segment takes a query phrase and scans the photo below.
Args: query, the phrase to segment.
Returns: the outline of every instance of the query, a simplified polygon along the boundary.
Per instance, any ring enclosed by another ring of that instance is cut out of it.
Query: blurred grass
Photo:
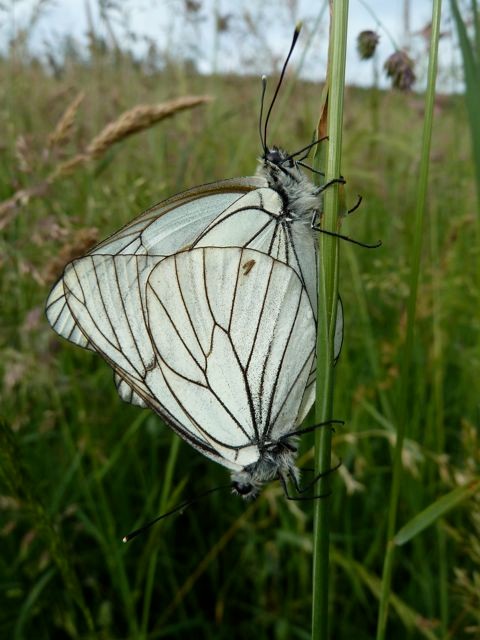
[[[252,174],[259,151],[257,125],[260,84],[258,78],[200,77],[172,64],[162,73],[145,73],[128,57],[98,53],[86,63],[70,58],[56,77],[45,73],[38,64],[19,57],[0,59],[0,109],[3,131],[0,165],[0,198],[7,199],[20,189],[41,183],[57,165],[83,149],[106,124],[139,103],[151,104],[188,94],[213,94],[214,102],[134,135],[23,206],[1,236],[1,412],[11,444],[0,449],[0,637],[10,638],[286,638],[309,638],[313,504],[288,502],[274,484],[251,506],[224,494],[214,495],[177,517],[167,519],[130,545],[121,544],[122,535],[185,497],[224,482],[227,472],[182,443],[153,415],[119,401],[109,368],[99,358],[57,338],[42,315],[46,296],[59,271],[60,252],[82,250],[93,237],[104,238],[143,209],[183,188],[225,177]],[[406,325],[406,307],[423,110],[422,96],[378,93],[378,120],[372,120],[370,91],[350,88],[346,92],[342,172],[348,179],[347,197],[352,205],[360,192],[364,198],[361,209],[345,221],[342,231],[360,240],[384,243],[376,252],[343,244],[340,286],[346,321],[343,351],[337,366],[333,417],[347,421],[333,439],[334,453],[343,459],[343,470],[334,478],[331,505],[331,638],[367,640],[374,636],[384,544],[394,428],[393,399],[397,396]],[[478,429],[480,387],[478,263],[475,188],[464,105],[459,96],[440,96],[436,104],[428,201],[427,241],[423,252],[412,368],[408,382],[412,399],[403,456],[404,468],[397,523],[399,528],[439,498],[476,477],[480,463]],[[448,638],[469,638],[480,625],[474,587],[480,578],[478,495],[443,517],[440,537],[432,526],[397,551],[389,639],[441,638],[440,565],[446,584]],[[300,147],[311,139],[319,87],[298,81],[271,141]],[[81,90],[85,93],[69,138],[51,149],[46,143],[65,110]],[[313,437],[305,437],[303,462],[311,466]],[[58,557],[65,559],[70,582]],[[32,509],[33,495],[41,510]]]
[[[382,576],[382,584],[376,638],[382,640],[386,638],[390,597],[394,568],[395,546],[392,542],[397,530],[397,518],[404,465],[403,456],[404,441],[408,430],[408,420],[413,392],[409,380],[413,357],[421,266],[423,250],[429,174],[438,64],[438,48],[441,18],[441,0],[435,0],[432,4],[432,17],[428,61],[427,83],[425,95],[424,120],[422,130],[420,156],[416,189],[416,205],[412,221],[413,233],[413,242],[410,254],[410,268],[408,278],[408,298],[406,308],[406,319],[405,340],[399,370],[400,384],[396,401],[396,435],[392,466],[391,492],[388,510],[387,538]]]
[[[480,99],[480,27],[477,0],[472,0],[471,4],[472,16],[470,21],[474,36],[470,39],[468,31],[467,19],[463,17],[456,0],[451,0],[450,4],[458,38],[463,63],[465,86],[466,84],[465,97],[466,107],[470,125],[472,153],[474,162],[478,200],[480,204],[480,122],[478,116],[478,106]]]

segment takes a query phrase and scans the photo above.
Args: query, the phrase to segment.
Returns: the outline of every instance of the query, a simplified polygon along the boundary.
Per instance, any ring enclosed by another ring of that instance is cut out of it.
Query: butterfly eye
[[[275,165],[278,165],[282,163],[285,158],[282,155],[278,150],[274,149],[272,150],[268,150],[265,155],[265,160]]]
[[[254,491],[254,486],[250,483],[241,482],[237,481],[232,482],[232,486],[235,492],[242,496],[246,496],[250,494]]]

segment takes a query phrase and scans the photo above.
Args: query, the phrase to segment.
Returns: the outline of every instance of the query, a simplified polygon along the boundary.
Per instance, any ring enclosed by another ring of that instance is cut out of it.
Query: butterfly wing
[[[253,176],[217,182],[200,186],[177,195],[147,210],[131,222],[92,249],[87,255],[156,255],[160,259],[181,249],[195,240],[210,222],[240,198],[253,189],[265,186],[265,179]],[[81,347],[92,349],[87,337],[78,328],[66,302],[64,291],[64,274],[52,289],[47,301],[46,310],[47,318],[52,327],[58,334]]]
[[[74,262],[64,275],[66,301],[77,324],[93,346],[115,369],[118,385],[144,405],[151,407],[185,439],[205,454],[231,469],[238,469],[258,460],[260,444],[275,430],[275,436],[288,431],[297,423],[304,389],[312,364],[315,348],[315,322],[312,308],[304,286],[293,269],[263,253],[246,249],[205,247],[178,253],[163,260],[150,269],[147,256],[88,256]],[[138,278],[139,271],[149,276]]]
[[[136,219],[93,249],[87,256],[137,256],[136,264],[139,269],[153,269],[167,256],[185,247],[236,246],[255,249],[270,255],[292,267],[298,275],[306,290],[315,314],[317,303],[317,252],[316,239],[309,226],[302,221],[289,221],[285,218],[283,201],[277,192],[267,187],[264,178],[253,176],[204,185],[175,196],[145,212]],[[47,302],[47,318],[57,333],[78,345],[95,351],[87,333],[80,329],[65,300],[65,273],[53,289]],[[316,367],[313,361],[302,404],[301,417],[305,417],[314,400]],[[116,379],[115,383],[122,399],[142,406],[143,401],[133,390]],[[339,354],[343,332],[342,310],[339,304],[335,340],[335,360]],[[94,262],[85,261],[82,265],[82,278],[96,278]],[[149,256],[152,260],[141,260],[139,256]]]
[[[278,192],[272,189],[264,187],[250,192],[215,218],[194,242],[192,246],[225,246],[232,245],[255,249],[268,254],[292,267],[301,279],[316,315],[317,311],[317,234],[312,232],[309,220],[289,220],[284,214],[284,204]],[[301,414],[305,418],[315,398],[316,364],[314,359],[305,391]],[[343,310],[339,299],[334,342],[334,360],[338,360],[343,340]]]

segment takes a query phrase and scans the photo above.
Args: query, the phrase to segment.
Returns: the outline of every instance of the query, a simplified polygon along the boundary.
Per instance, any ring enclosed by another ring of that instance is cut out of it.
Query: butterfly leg
[[[288,490],[288,485],[286,479],[280,474],[279,479],[282,485],[285,495],[288,500],[295,501],[303,501],[323,498],[328,497],[331,493],[330,491],[326,493],[312,496],[301,496],[303,495],[297,496],[291,495]],[[298,484],[295,481],[294,484]]]
[[[308,496],[300,495],[307,491],[320,479],[337,470],[341,464],[341,460],[338,465],[326,471],[318,473],[308,484],[303,487],[300,486],[294,474],[289,472],[290,477],[296,490],[299,495],[295,496],[290,494],[288,490],[288,485],[285,477],[281,474],[278,476],[283,488],[286,498],[293,501],[302,501],[318,499],[327,497],[331,494],[331,490],[325,493]]]
[[[318,480],[329,475],[337,470],[341,466],[342,462],[341,459],[337,464],[326,471],[323,471],[318,474],[309,482],[305,486],[301,487],[298,484],[295,478],[292,478],[296,489],[300,494],[304,493],[310,489],[311,487],[315,485]]]
[[[314,210],[313,213],[311,223],[311,228],[312,230],[329,236],[336,237],[367,249],[374,249],[380,247],[382,244],[381,240],[374,244],[369,244],[360,242],[353,239],[345,235],[335,232],[324,229],[317,225],[315,221],[318,215],[318,210]]]
[[[334,184],[345,184],[346,180],[342,177],[338,178],[335,178],[329,181],[323,185],[318,187],[315,191],[315,195],[319,195],[329,187]]]
[[[358,209],[363,199],[361,195],[358,195],[356,204],[351,208],[352,209],[347,210],[347,215],[349,215]]]

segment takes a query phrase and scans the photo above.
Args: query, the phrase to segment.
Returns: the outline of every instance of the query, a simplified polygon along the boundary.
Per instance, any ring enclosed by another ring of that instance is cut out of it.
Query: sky
[[[167,0],[11,0],[0,2],[0,41],[6,42],[20,28],[28,24],[35,6],[40,2],[42,9],[30,39],[30,48],[41,57],[47,48],[53,50],[66,34],[73,36],[83,49],[87,47],[88,10],[97,33],[106,34],[105,23],[101,20],[99,8],[102,3],[112,6],[109,14],[116,39],[140,57],[144,55],[150,42],[173,57],[179,54],[194,59],[201,73],[209,73],[215,68],[219,71],[257,73],[271,73],[274,59],[278,66],[288,50],[295,21],[302,18],[306,26],[295,53],[297,61],[303,58],[302,76],[316,81],[325,75],[328,17],[324,0]],[[350,0],[347,60],[347,83],[367,86],[372,80],[372,63],[360,62],[356,51],[356,36],[364,29],[375,29],[381,35],[378,56],[381,63],[393,52],[395,43],[399,48],[407,44],[403,17],[405,0]],[[432,0],[410,0],[410,26],[412,54],[421,62],[418,70],[419,82],[417,88],[421,88],[425,69],[422,65],[426,43],[418,33],[431,19]],[[458,90],[458,78],[452,81],[451,66],[460,63],[451,36],[441,40],[440,60],[447,72],[439,77],[439,89],[445,91]],[[222,16],[229,15],[229,29],[215,39],[215,16],[217,12]],[[318,34],[305,53],[309,28]],[[444,17],[444,30],[452,29]],[[199,6],[197,13],[185,8]],[[381,85],[388,86],[387,78],[382,78]]]

